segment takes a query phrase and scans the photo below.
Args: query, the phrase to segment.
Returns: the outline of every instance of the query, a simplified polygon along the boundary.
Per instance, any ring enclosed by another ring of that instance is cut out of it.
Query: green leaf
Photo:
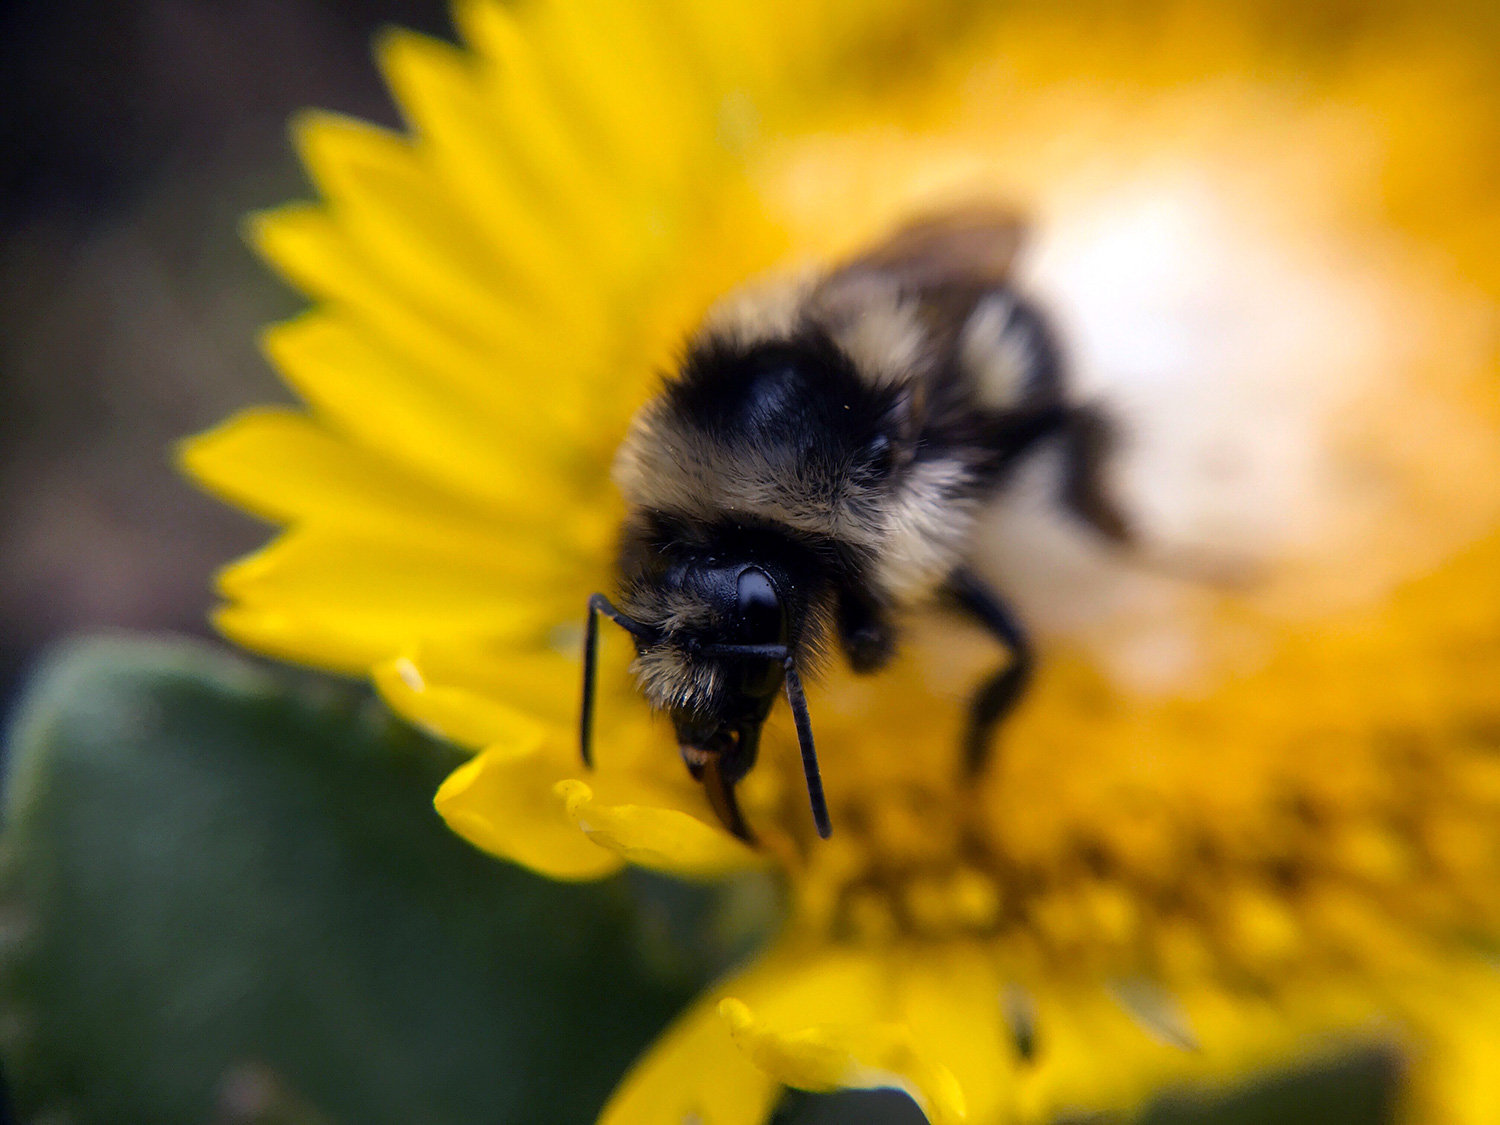
[[[23,1117],[79,1123],[344,1122],[350,1125],[587,1122],[635,1055],[718,966],[712,955],[665,957],[658,925],[643,924],[625,880],[586,886],[554,885],[479,854],[447,831],[431,808],[431,794],[457,757],[390,719],[361,689],[260,667],[215,648],[191,642],[109,639],[74,644],[42,669],[11,733],[0,858],[0,1052]]]
[[[1395,1119],[1403,1066],[1394,1049],[1366,1048],[1346,1054],[1304,1060],[1301,1064],[1248,1079],[1227,1090],[1208,1092],[1189,1088],[1166,1092],[1156,1098],[1141,1119],[1140,1125],[1261,1125],[1270,1121],[1290,1125],[1387,1125]]]
[[[1366,1048],[1349,1054],[1305,1060],[1299,1065],[1246,1077],[1231,1085],[1210,1090],[1188,1086],[1162,1091],[1137,1115],[1076,1113],[1056,1119],[1054,1125],[1243,1125],[1388,1125],[1395,1120],[1402,1066],[1399,1057],[1391,1050]],[[771,1125],[926,1125],[919,1107],[905,1094],[887,1090],[818,1095],[792,1092],[782,1104]]]

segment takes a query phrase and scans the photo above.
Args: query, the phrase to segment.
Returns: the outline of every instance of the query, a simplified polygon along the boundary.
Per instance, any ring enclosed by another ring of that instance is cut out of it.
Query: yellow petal
[[[542,410],[573,415],[561,431],[605,440],[604,455],[611,453],[623,415],[637,405],[656,372],[645,356],[621,365],[621,354],[636,356],[635,347],[621,348],[617,332],[637,319],[643,293],[658,284],[662,245],[678,208],[657,196],[628,203],[597,147],[588,145],[573,104],[564,110],[553,83],[535,74],[532,46],[510,36],[516,48],[500,65],[465,57],[445,44],[405,32],[391,32],[376,43],[380,65],[418,135],[417,152],[461,207],[477,241],[489,242],[524,292],[516,301],[540,351],[519,366],[526,378],[505,380],[518,392],[517,417],[529,416],[524,405],[540,392]],[[508,14],[478,21],[490,29],[511,27]],[[645,131],[654,135],[664,123],[651,121]]]
[[[515,304],[516,278],[489,250],[489,243],[475,236],[448,197],[443,185],[423,164],[410,141],[373,126],[331,113],[312,111],[302,114],[293,122],[293,138],[314,181],[331,203],[330,213],[373,269],[404,291],[423,293],[425,303],[441,306],[449,320],[511,355],[526,347],[541,355],[540,338]]]
[[[782,1077],[765,1073],[737,1046],[718,1008],[724,998],[738,999],[774,1027],[805,1028],[837,1021],[854,1027],[887,1023],[901,1014],[891,1003],[889,962],[867,950],[809,944],[793,939],[778,945],[742,973],[715,986],[662,1036],[632,1068],[602,1113],[598,1125],[677,1125],[696,1116],[706,1125],[762,1125]],[[924,1078],[952,1109],[951,1088],[925,1074]]]
[[[495,745],[511,747],[538,746],[555,729],[553,725],[495,698],[457,687],[428,683],[410,658],[402,656],[377,665],[372,672],[375,684],[391,707],[404,717],[442,737],[474,749]]]
[[[1493,961],[1462,960],[1434,979],[1406,984],[1406,998],[1420,1032],[1420,1041],[1407,1050],[1413,1064],[1409,1085],[1413,1104],[1422,1107],[1429,1120],[1462,1125],[1483,1125],[1500,1120],[1500,1085],[1494,1081],[1494,1060],[1500,1056],[1500,974]]]
[[[297,203],[250,215],[246,221],[246,237],[257,252],[291,283],[310,296],[331,300],[359,311],[361,321],[375,327],[395,325],[405,330],[401,334],[430,341],[443,338],[450,352],[466,345],[479,353],[483,347],[441,315],[434,315],[382,278],[321,205]]]
[[[427,690],[453,691],[484,699],[527,714],[553,726],[572,728],[578,723],[582,681],[581,640],[577,652],[565,654],[550,648],[518,648],[513,645],[497,645],[480,637],[458,636],[427,642],[403,655],[408,666],[402,679],[420,681]],[[616,706],[616,691],[610,693],[610,711]],[[398,692],[392,702],[404,697]]]
[[[279,406],[245,410],[208,432],[182,442],[177,453],[183,469],[205,487],[276,523],[312,523],[333,534],[347,533],[370,547],[381,542],[419,542],[457,555],[493,561],[527,556],[517,548],[528,539],[536,545],[532,558],[596,560],[600,571],[617,523],[609,514],[588,509],[576,519],[557,521],[555,500],[525,522],[514,515],[503,518],[410,476],[392,464],[346,440],[300,412]],[[525,563],[535,578],[561,573],[555,561]],[[546,498],[549,491],[535,488],[530,494]],[[254,596],[242,588],[234,596]]]
[[[576,315],[580,300],[590,308],[591,283],[598,275],[578,268],[565,237],[560,239],[538,207],[537,197],[524,198],[498,158],[508,150],[509,120],[503,128],[489,116],[481,100],[482,90],[471,59],[451,46],[411,32],[392,30],[378,38],[376,50],[380,66],[403,108],[426,140],[437,144],[446,177],[468,189],[460,194],[474,201],[470,209],[477,217],[469,232],[470,240],[494,246],[503,259],[505,272],[528,309],[552,321],[550,328],[559,327],[558,317],[579,332],[596,337],[603,326]],[[573,346],[583,346],[584,339],[574,339]]]
[[[581,637],[564,641],[565,652],[553,647],[558,638],[549,637],[541,644],[524,646],[466,633],[430,638],[402,653],[410,665],[406,677],[418,679],[429,690],[449,690],[529,715],[553,727],[577,731],[582,686]],[[602,640],[597,688],[594,741],[602,786],[610,789],[616,775],[635,770],[668,775],[694,799],[690,805],[671,799],[673,805],[710,815],[697,787],[689,782],[663,723],[654,719],[625,670],[635,650],[625,637],[608,635]],[[391,699],[398,709],[404,709],[406,696],[398,691]],[[579,606],[577,629],[581,635],[582,614]],[[637,793],[620,799],[644,799]],[[616,795],[611,791],[604,796],[613,802]]]
[[[1165,990],[1155,1004],[1170,1006],[1173,1020],[1191,1036],[1163,1035],[1159,1021],[1140,1012],[1139,1002],[1121,1003],[1120,987],[1105,989],[1092,982],[1037,990],[1037,1058],[1021,1071],[1017,1105],[1025,1118],[1044,1120],[1079,1110],[1132,1110],[1163,1086],[1193,1082],[1223,1084],[1227,1078],[1286,1065],[1294,1058],[1333,1053],[1381,1036],[1371,996],[1336,980],[1306,983],[1283,1000],[1204,984],[1186,992]]]
[[[269,520],[280,523],[311,520],[409,537],[416,526],[422,533],[493,539],[498,533],[478,511],[409,476],[377,456],[346,441],[300,411],[278,407],[246,409],[208,432],[182,442],[177,453],[182,468],[203,486]]]
[[[562,756],[549,744],[496,748],[483,752],[449,776],[436,794],[434,805],[452,829],[479,848],[553,878],[574,881],[602,878],[623,868],[624,860],[613,851],[597,845],[563,814],[553,788],[566,775]]]
[[[757,124],[753,103],[764,103],[768,97],[785,96],[786,90],[776,88],[776,77],[788,69],[789,54],[786,41],[786,23],[760,6],[696,3],[691,0],[679,0],[671,5],[677,18],[685,22],[684,37],[691,44],[683,49],[691,57],[698,57],[715,82],[712,90],[722,97],[713,103],[720,107],[721,121],[720,139],[735,144],[748,140]],[[736,109],[748,110],[749,120],[742,124],[731,117]]]
[[[854,1088],[896,1088],[909,1093],[934,1125],[945,1125],[966,1120],[966,1105],[963,1093],[951,1071],[922,1057],[907,1026],[899,1024],[824,1024],[792,1031],[775,1031],[756,1019],[750,1008],[739,999],[725,998],[718,1007],[736,1043],[759,1068],[787,1085],[817,1093]]]
[[[629,5],[554,6],[533,27],[537,58],[548,78],[578,110],[587,136],[598,142],[604,166],[626,190],[658,198],[691,172],[690,157],[703,153],[703,141],[713,139],[712,108],[692,81],[692,69],[667,63],[659,56],[662,46],[653,40],[650,30],[661,18],[649,5]]]
[[[753,1065],[737,1047],[717,1011],[718,997],[715,993],[693,1005],[631,1068],[600,1114],[597,1125],[681,1125],[685,1122],[698,1122],[702,1125],[765,1125],[782,1088],[780,1083]]]
[[[247,219],[246,236],[258,253],[291,283],[310,296],[328,301],[356,322],[360,333],[439,385],[461,386],[480,399],[488,389],[495,410],[503,413],[508,396],[534,389],[541,395],[552,389],[567,396],[587,390],[577,360],[554,339],[544,340],[545,348],[508,351],[506,342],[492,334],[477,334],[455,321],[440,304],[424,303],[423,294],[403,291],[397,281],[383,275],[321,206],[297,203],[257,214]],[[615,436],[559,430],[554,436],[592,443]],[[561,424],[569,417],[564,410],[548,420]],[[591,418],[574,417],[575,427]]]
[[[557,782],[556,793],[564,800],[567,813],[590,839],[635,865],[692,878],[713,878],[760,865],[764,860],[760,855],[724,831],[678,809],[634,804],[609,805],[596,800],[592,786],[575,778]]]
[[[398,462],[425,479],[489,506],[499,515],[555,512],[560,504],[576,505],[577,499],[559,486],[556,473],[538,472],[539,464],[555,464],[565,449],[546,451],[535,426],[518,425],[514,404],[486,404],[452,382],[431,377],[426,369],[396,361],[345,316],[318,311],[269,328],[262,336],[262,348],[293,390],[361,444]]]
[[[359,619],[330,619],[311,612],[293,612],[273,606],[262,607],[224,606],[215,610],[212,616],[213,625],[228,639],[249,649],[277,658],[355,676],[363,676],[374,663],[389,656],[393,650],[388,626]]]
[[[964,942],[930,949],[925,957],[892,960],[892,978],[902,1022],[908,1026],[923,1056],[943,1062],[961,1084],[974,1119],[986,1121],[1003,1117],[1015,1098],[1016,1062],[1013,1030],[1006,1021],[1003,998],[1005,987],[994,965],[991,951]]]
[[[487,631],[512,637],[534,635],[557,618],[566,587],[583,582],[569,575],[556,559],[542,558],[523,543],[494,543],[487,554],[474,549],[474,545],[390,538],[315,525],[286,532],[261,551],[234,564],[219,574],[218,586],[223,596],[250,606],[274,606],[288,612],[306,612],[323,618],[348,617],[387,627],[393,642],[384,656],[397,654],[425,635]]]
[[[405,71],[391,64],[390,78],[402,91],[401,102],[457,180],[474,180],[476,194],[503,223],[520,207],[521,180],[529,187],[527,203],[546,212],[552,233],[575,257],[581,281],[618,279],[637,264],[636,236],[622,212],[620,192],[601,189],[598,169],[582,145],[577,124],[538,71],[532,43],[512,7],[487,0],[462,0],[454,5],[455,24],[481,54],[486,104],[478,104],[476,90],[458,83],[404,82]],[[500,168],[494,137],[502,119],[506,168]],[[499,233],[509,247],[509,222]]]

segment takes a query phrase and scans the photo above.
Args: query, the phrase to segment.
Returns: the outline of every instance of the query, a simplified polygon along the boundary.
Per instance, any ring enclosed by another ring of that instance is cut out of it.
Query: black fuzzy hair
[[[787,339],[756,343],[747,348],[713,334],[695,344],[685,356],[679,374],[666,386],[665,399],[678,424],[699,430],[716,441],[763,449],[768,458],[812,462],[846,471],[861,469],[866,455],[890,443],[886,434],[899,399],[896,392],[872,387],[825,332],[808,326]]]

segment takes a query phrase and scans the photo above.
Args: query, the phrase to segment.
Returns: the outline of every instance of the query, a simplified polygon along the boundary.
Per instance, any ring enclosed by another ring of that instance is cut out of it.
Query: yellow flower
[[[1310,1051],[1392,1041],[1411,1055],[1410,1115],[1434,1123],[1497,1120],[1500,981],[1487,952],[1500,932],[1500,430],[1494,362],[1500,276],[1495,43],[1489,24],[1457,14],[1298,14],[1275,4],[1164,6],[1117,18],[1091,6],[985,13],[906,2],[625,0],[509,6],[466,0],[456,8],[467,51],[396,32],[378,56],[411,127],[403,137],[322,113],[298,121],[296,142],[324,200],[256,217],[254,245],[316,304],[266,335],[264,348],[308,409],[253,409],[185,445],[183,464],[212,491],[285,527],[269,547],[223,572],[218,625],[234,640],[280,657],[372,677],[401,714],[479,752],[436,795],[451,826],[480,847],[560,879],[596,879],[631,863],[698,878],[769,864],[789,882],[794,916],[775,947],[686,1012],[622,1083],[601,1121],[756,1125],[781,1089],[894,1085],[909,1090],[933,1121],[1039,1120],[1069,1108],[1130,1107],[1168,1080],[1217,1080]],[[741,798],[763,844],[755,852],[724,833],[627,676],[628,641],[606,634],[595,771],[577,761],[578,643],[587,593],[608,587],[620,507],[607,473],[628,421],[706,308],[748,278],[838,260],[912,214],[976,197],[1019,207],[1033,222],[1026,280],[1056,313],[1082,386],[1126,419],[1117,485],[1143,530],[1141,551],[1121,558],[1054,516],[1027,478],[988,548],[1041,641],[1042,670],[980,785],[954,782],[962,693],[996,655],[954,622],[917,623],[896,669],[865,680],[835,668],[809,692],[835,830],[825,843],[811,830],[789,719],[777,714]]]

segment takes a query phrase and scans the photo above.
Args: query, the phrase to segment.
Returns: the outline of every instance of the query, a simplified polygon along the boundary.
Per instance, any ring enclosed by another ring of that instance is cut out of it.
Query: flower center
[[[1290,722],[1278,731],[1235,737],[1236,699],[1214,700],[1211,726],[1187,724],[1174,734],[1142,717],[1129,720],[1169,758],[1172,737],[1206,739],[1189,755],[1197,782],[1214,774],[1202,747],[1216,744],[1221,769],[1248,770],[1238,783],[1257,792],[1236,808],[1219,789],[1220,808],[1194,807],[1198,798],[1167,776],[1154,794],[1124,785],[1119,731],[1099,730],[1096,744],[1080,740],[1069,761],[1050,755],[1050,783],[1041,769],[1052,702],[1044,697],[1013,731],[991,777],[974,786],[940,783],[941,769],[918,779],[868,781],[837,794],[832,840],[808,843],[793,878],[801,922],[835,942],[860,946],[981,941],[1023,980],[1032,972],[1113,980],[1195,978],[1207,973],[1258,989],[1333,970],[1386,971],[1418,966],[1431,939],[1489,931],[1497,922],[1488,889],[1500,863],[1492,828],[1500,811],[1500,707],[1480,701],[1437,726],[1393,723],[1355,732]],[[1084,771],[1102,796],[1089,807],[1068,809],[1067,775]],[[1466,659],[1500,660],[1500,645],[1466,649]]]

